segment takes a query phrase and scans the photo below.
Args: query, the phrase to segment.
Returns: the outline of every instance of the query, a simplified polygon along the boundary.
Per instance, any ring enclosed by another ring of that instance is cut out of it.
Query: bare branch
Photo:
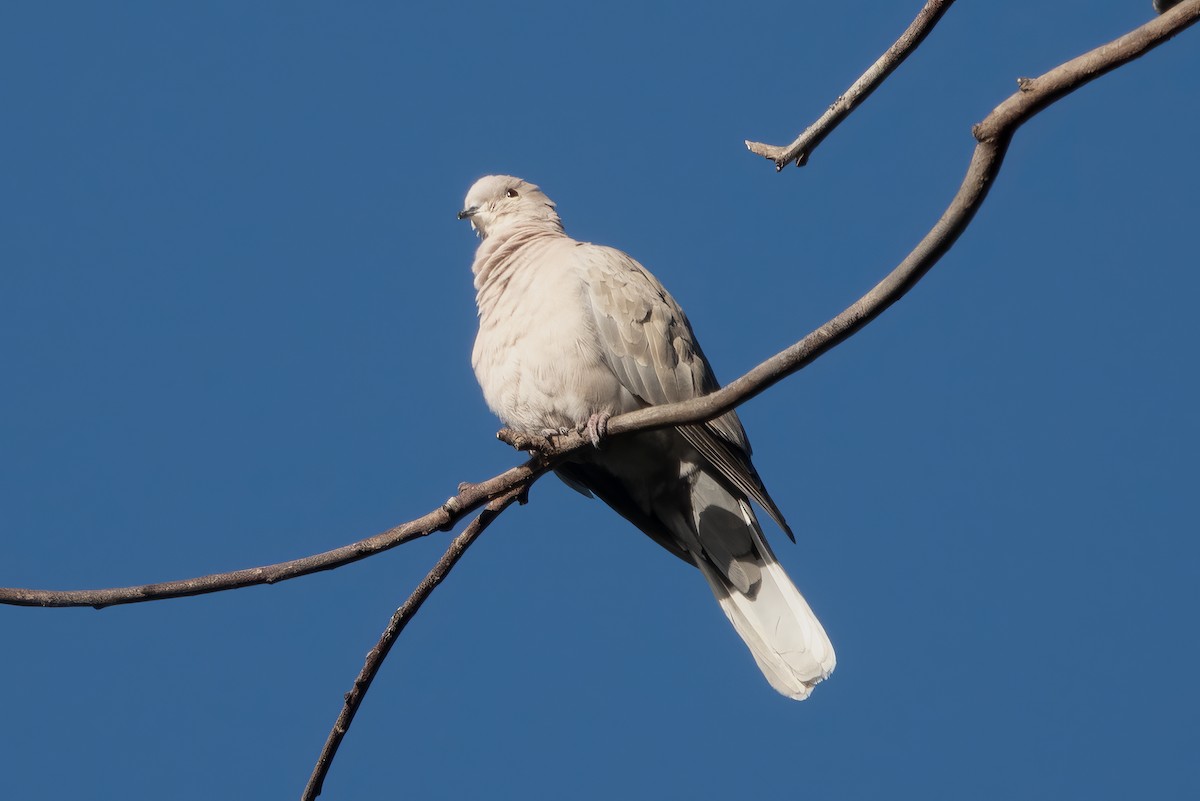
[[[48,607],[78,607],[89,606],[99,609],[109,606],[184,597],[283,581],[343,566],[441,530],[447,530],[484,503],[517,489],[527,491],[529,485],[548,469],[537,458],[481,483],[461,485],[459,492],[440,507],[417,519],[404,523],[371,537],[325,552],[280,563],[174,581],[135,586],[88,590],[47,590],[16,588],[0,588],[0,604]]]
[[[918,47],[955,0],[927,0],[926,4],[903,34],[843,95],[839,96],[820,118],[806,129],[792,144],[782,147],[746,140],[745,145],[753,153],[774,161],[778,172],[786,165],[793,162],[799,167],[804,166],[817,146],[860,104]]]
[[[907,293],[947,251],[970,222],[998,174],[1007,146],[1018,128],[1044,108],[1105,73],[1140,56],[1184,30],[1200,18],[1200,0],[1188,0],[1127,34],[1053,69],[1038,78],[1020,80],[1021,90],[1004,101],[973,129],[978,144],[958,192],[939,220],[908,256],[874,288],[829,322],[711,395],[675,404],[650,407],[610,419],[608,436],[706,421],[729,411],[806,366],[862,328]],[[590,443],[576,432],[547,440],[502,431],[501,438],[518,449],[537,451],[539,457],[482,483],[466,486],[438,510],[371,538],[318,555],[279,564],[160,584],[89,591],[58,591],[0,588],[0,603],[31,606],[102,606],[185,596],[280,581],[340,566],[452,525],[488,500],[529,485],[559,462]]]
[[[376,645],[368,652],[365,662],[350,691],[346,693],[343,707],[329,734],[302,795],[302,801],[311,801],[319,796],[337,750],[380,667],[404,628],[439,584],[443,581],[470,546],[499,514],[521,495],[521,489],[513,489],[488,503],[483,512],[460,534],[453,540],[444,554],[403,604],[395,612]]]
[[[1122,36],[1053,69],[1038,78],[1020,80],[1021,90],[1004,101],[972,130],[978,143],[961,186],[941,218],[903,261],[891,273],[855,303],[797,343],[764,362],[720,390],[703,397],[671,405],[648,407],[609,420],[608,434],[706,421],[730,410],[805,367],[863,327],[906,294],[947,251],[970,222],[998,174],[1008,144],[1019,127],[1049,105],[1100,76],[1140,56],[1178,34],[1200,18],[1200,0],[1185,0],[1181,5]]]

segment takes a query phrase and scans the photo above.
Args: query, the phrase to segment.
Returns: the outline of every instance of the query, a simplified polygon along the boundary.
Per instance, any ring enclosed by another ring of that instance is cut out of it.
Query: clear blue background
[[[685,305],[721,378],[732,378],[839,312],[895,265],[936,219],[958,186],[972,148],[970,126],[1032,76],[1150,19],[1150,0],[960,2],[920,51],[800,169],[778,175],[741,140],[790,141],[896,38],[921,4],[909,3],[597,4],[69,3],[5,4],[0,18],[0,585],[75,588],[135,584],[269,563],[339,546],[435,508],[463,480],[487,478],[519,460],[498,442],[468,364],[475,316],[469,270],[476,239],[454,216],[470,183],[484,173],[513,172],[544,186],[575,237],[620,246],[648,265]],[[789,702],[770,691],[696,574],[607,510],[548,479],[491,529],[411,626],[377,680],[328,779],[325,798],[1198,798],[1200,733],[1197,346],[1200,30],[1194,30],[1046,111],[1019,133],[991,198],[961,241],[912,294],[853,340],[742,410],[763,476],[799,534],[798,547],[773,534],[782,560],[838,646],[838,670],[806,703]],[[103,611],[0,608],[0,788],[6,798],[296,798],[367,648],[448,539],[439,535],[356,565],[277,586]]]

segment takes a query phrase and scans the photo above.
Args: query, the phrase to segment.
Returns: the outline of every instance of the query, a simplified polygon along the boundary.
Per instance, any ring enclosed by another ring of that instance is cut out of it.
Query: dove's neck
[[[517,252],[535,243],[568,238],[557,220],[540,220],[526,224],[510,225],[490,232],[478,247],[472,269],[474,276],[474,285],[480,295],[490,292],[500,292],[511,279],[513,269],[522,261],[514,256]]]

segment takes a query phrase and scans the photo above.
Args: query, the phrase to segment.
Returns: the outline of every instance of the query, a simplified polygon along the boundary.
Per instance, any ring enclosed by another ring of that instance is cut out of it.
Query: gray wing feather
[[[630,256],[611,248],[580,243],[576,252],[581,259],[584,281],[608,365],[626,389],[646,405],[658,405],[686,400],[710,393],[720,387],[682,309],[655,278]],[[794,536],[750,462],[750,445],[739,419],[732,411],[702,425],[679,426],[679,431],[720,473],[725,480],[763,507],[793,541]]]

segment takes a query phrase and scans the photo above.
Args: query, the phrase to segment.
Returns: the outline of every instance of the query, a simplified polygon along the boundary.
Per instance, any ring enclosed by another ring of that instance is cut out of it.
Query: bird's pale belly
[[[590,345],[569,329],[556,336],[554,330],[523,331],[510,342],[500,340],[490,331],[481,327],[473,356],[473,365],[488,405],[507,426],[528,433],[575,428],[596,413],[616,414],[634,408],[636,403],[600,357],[594,344]]]

